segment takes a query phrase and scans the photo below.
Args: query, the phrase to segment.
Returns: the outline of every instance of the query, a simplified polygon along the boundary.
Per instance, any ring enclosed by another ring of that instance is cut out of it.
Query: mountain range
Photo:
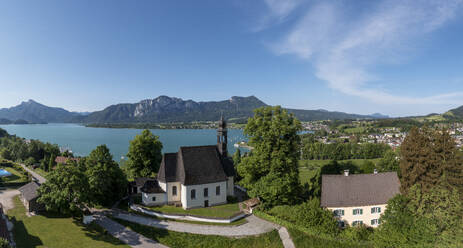
[[[5,119],[14,122],[18,120],[23,120],[29,123],[71,122],[76,117],[80,116],[80,114],[75,112],[70,112],[62,108],[49,107],[31,100],[29,100],[18,105],[10,108],[4,108],[0,109],[0,119]]]
[[[220,101],[198,102],[191,100],[183,100],[179,98],[164,96],[160,96],[154,99],[143,100],[137,103],[129,103],[112,105],[100,111],[85,113],[71,112],[61,108],[49,107],[31,100],[10,108],[6,108],[0,109],[0,120],[14,122],[17,120],[23,120],[30,123],[167,123],[182,122],[205,121],[214,121],[219,119],[221,115],[225,116],[229,121],[236,122],[243,122],[253,115],[253,110],[260,107],[268,105],[254,96],[244,97],[233,96],[228,100]],[[350,114],[342,112],[333,112],[325,110],[312,110],[286,109],[302,121],[350,119],[368,119],[389,118],[380,114],[366,115]]]

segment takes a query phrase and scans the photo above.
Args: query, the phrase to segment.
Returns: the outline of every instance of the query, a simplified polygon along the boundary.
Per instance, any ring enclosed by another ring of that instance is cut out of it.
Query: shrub
[[[352,227],[348,227],[344,229],[341,235],[343,239],[348,240],[359,242],[360,241],[364,241],[371,240],[373,232],[373,228],[365,226],[366,225],[360,225],[358,226]]]
[[[307,202],[305,202],[299,205],[291,206],[278,206],[273,208],[268,212],[269,214],[288,221],[298,226],[306,228],[310,230],[314,233],[319,234],[323,233],[333,237],[337,235],[340,231],[334,218],[332,212],[331,212],[320,207],[320,203],[318,199],[315,198]]]
[[[2,238],[0,238],[0,248],[10,248],[11,246],[10,247],[9,243],[6,239]]]

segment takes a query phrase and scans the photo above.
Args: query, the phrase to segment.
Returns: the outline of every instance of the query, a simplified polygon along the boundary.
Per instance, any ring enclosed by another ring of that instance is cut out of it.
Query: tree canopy
[[[127,180],[125,176],[117,163],[113,160],[109,150],[105,145],[100,145],[90,153],[90,154],[85,160],[86,171],[85,173],[87,177],[90,191],[89,198],[91,203],[108,206],[115,201],[123,197],[127,190]]]
[[[158,136],[153,135],[150,130],[145,129],[140,135],[136,135],[136,137],[130,142],[129,151],[127,155],[128,159],[126,169],[129,176],[133,178],[138,177],[148,177],[158,172],[161,160],[162,160],[162,144],[160,141]]]
[[[287,111],[278,106],[276,107],[264,107],[255,110],[254,117],[250,118],[245,128],[244,132],[249,138],[249,144],[253,149],[249,156],[243,157],[237,168],[239,174],[242,178],[240,184],[249,189],[250,196],[255,197],[260,197],[264,206],[270,207],[271,206],[287,204],[293,204],[299,201],[301,190],[299,179],[298,161],[299,155],[298,149],[300,140],[298,133],[302,128],[300,122],[292,114],[288,114]]]
[[[44,204],[47,210],[66,214],[73,213],[79,213],[85,202],[88,202],[89,192],[88,183],[84,173],[80,170],[74,162],[67,165],[57,165],[54,170],[51,170],[47,177],[47,181],[40,186],[38,190],[38,196],[39,194],[38,202]]]

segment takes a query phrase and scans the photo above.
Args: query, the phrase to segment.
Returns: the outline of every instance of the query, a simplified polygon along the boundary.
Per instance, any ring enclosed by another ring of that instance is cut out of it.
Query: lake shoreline
[[[61,147],[68,148],[77,156],[86,156],[94,149],[98,146],[103,144],[107,145],[113,156],[114,160],[118,161],[127,154],[130,141],[137,135],[140,134],[143,128],[138,129],[132,128],[95,128],[87,127],[83,124],[69,123],[52,123],[48,124],[5,125],[0,125],[0,128],[5,129],[8,133],[22,138],[39,140],[43,142],[48,142],[52,144],[56,144]],[[153,134],[159,137],[163,145],[163,153],[168,152],[177,152],[181,146],[215,145],[217,142],[217,134],[215,128],[209,128],[207,129],[150,129]],[[229,154],[233,154],[236,150],[233,144],[247,140],[241,129],[230,129],[228,133],[228,148]]]

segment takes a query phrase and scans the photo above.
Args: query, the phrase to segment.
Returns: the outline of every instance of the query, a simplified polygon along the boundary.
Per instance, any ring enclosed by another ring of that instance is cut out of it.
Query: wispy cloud
[[[267,9],[266,13],[263,14],[257,23],[257,25],[253,27],[253,31],[260,31],[274,24],[278,24],[284,22],[291,13],[300,5],[306,1],[304,0],[263,0]]]
[[[392,94],[376,85],[381,77],[372,73],[372,67],[383,64],[398,63],[402,62],[417,40],[423,36],[440,28],[454,18],[463,4],[463,0],[434,1],[430,0],[392,1],[385,0],[379,3],[368,11],[360,12],[355,16],[347,12],[343,3],[323,1],[308,7],[305,13],[285,36],[271,46],[274,52],[278,54],[292,54],[312,62],[316,70],[316,76],[325,81],[333,89],[349,95],[365,98],[377,103],[412,104],[448,104],[460,102],[463,92],[458,92],[422,97],[413,97]],[[285,18],[291,14],[291,8],[276,7]]]

